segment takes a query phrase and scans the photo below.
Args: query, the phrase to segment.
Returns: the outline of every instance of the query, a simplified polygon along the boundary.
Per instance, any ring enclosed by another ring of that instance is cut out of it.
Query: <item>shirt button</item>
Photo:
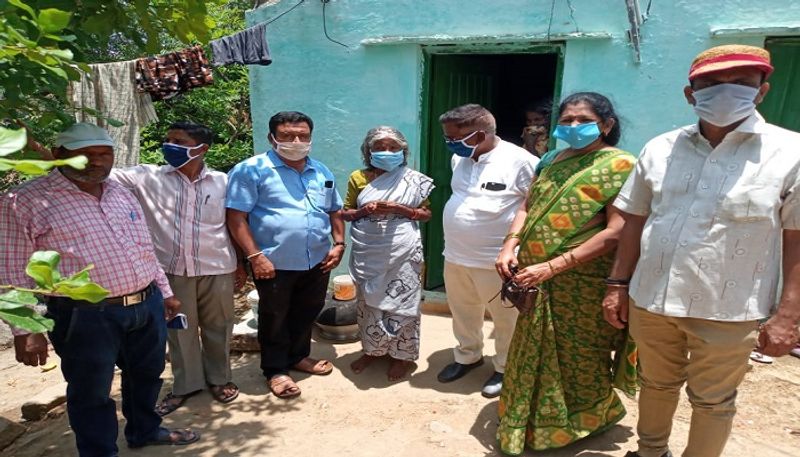
[[[738,169],[738,165],[736,164],[729,164],[727,167],[728,170],[730,171],[734,171]]]
[[[691,300],[700,300],[702,297],[703,296],[699,293],[695,292],[691,294],[689,296]]]
[[[703,189],[707,189],[710,187],[706,184],[702,184],[701,187]]]
[[[712,159],[711,158],[710,163],[715,164],[717,163],[717,160],[716,159]]]
[[[688,245],[688,242],[685,240],[683,240],[679,242],[680,246],[684,247]]]
[[[670,240],[668,237],[662,237],[660,241],[661,241],[662,244],[668,244]]]
[[[699,213],[695,211],[692,211],[691,214],[691,216],[695,218],[699,217]]]

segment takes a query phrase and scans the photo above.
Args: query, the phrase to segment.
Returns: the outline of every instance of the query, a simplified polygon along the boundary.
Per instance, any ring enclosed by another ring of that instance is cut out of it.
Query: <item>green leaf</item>
[[[52,331],[54,324],[53,320],[46,318],[27,306],[10,309],[0,309],[0,318],[15,327],[21,329],[34,333],[42,333]]]
[[[35,296],[32,292],[24,291],[12,290],[8,292],[0,295],[0,309],[9,309],[16,308],[28,305],[36,305],[38,302]]]
[[[68,49],[46,48],[42,48],[40,51],[42,54],[55,56],[63,60],[73,60],[73,55],[72,51]]]
[[[34,9],[26,4],[19,0],[8,0],[9,3],[29,13],[32,18],[36,18],[36,15]]]
[[[89,271],[95,267],[91,264],[82,270],[58,282],[54,286],[54,293],[64,295],[76,300],[83,300],[96,303],[108,296],[109,291],[101,286],[92,282],[89,275]]]
[[[55,160],[35,160],[31,159],[13,160],[0,158],[0,171],[14,170],[24,174],[35,176],[45,174],[54,167],[63,166],[69,166],[78,169],[83,169],[88,162],[88,159],[82,155],[67,159]]]
[[[71,13],[53,8],[48,8],[41,11],[37,19],[37,21],[43,31],[49,33],[57,32],[67,27],[71,18]]]
[[[25,129],[11,129],[0,127],[0,157],[8,155],[21,149],[26,145],[26,133]]]
[[[66,281],[61,281],[55,285],[54,292],[60,295],[63,295],[75,300],[84,300],[93,303],[100,302],[108,296],[110,292],[98,284],[91,282],[83,284],[77,284],[80,282]]]
[[[61,278],[57,268],[60,261],[60,254],[55,251],[36,251],[31,256],[26,267],[26,274],[32,278],[40,288],[53,289],[54,283],[60,281]]]

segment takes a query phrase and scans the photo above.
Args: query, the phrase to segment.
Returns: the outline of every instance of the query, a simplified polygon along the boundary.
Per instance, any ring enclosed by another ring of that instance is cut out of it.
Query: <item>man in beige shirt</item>
[[[240,288],[246,277],[242,264],[238,263],[234,246],[227,230],[225,206],[227,174],[209,169],[204,162],[204,156],[213,142],[213,132],[204,126],[188,122],[177,122],[169,127],[162,149],[167,166],[144,165],[113,171],[111,178],[132,190],[143,208],[159,261],[166,273],[173,291],[182,303],[180,312],[186,315],[188,329],[168,328],[168,338],[170,357],[174,378],[173,389],[155,409],[162,417],[180,407],[188,398],[209,386],[213,398],[225,404],[238,397],[238,387],[233,383],[229,359],[230,340],[235,318],[233,299],[234,286]]]
[[[693,413],[685,457],[713,457],[721,455],[731,430],[737,389],[746,372],[748,356],[756,345],[765,354],[779,356],[788,353],[796,342],[800,308],[800,159],[800,135],[766,123],[754,109],[770,89],[766,79],[772,71],[768,52],[757,47],[734,45],[712,48],[700,54],[692,63],[685,95],[699,117],[699,122],[656,137],[645,146],[635,169],[614,203],[623,213],[625,221],[603,308],[608,323],[621,329],[629,319],[631,333],[639,347],[641,383],[638,452],[628,452],[628,457],[671,457],[668,441],[681,387],[685,382]],[[780,303],[775,310],[781,256],[785,278]],[[758,334],[758,320],[769,319]]]

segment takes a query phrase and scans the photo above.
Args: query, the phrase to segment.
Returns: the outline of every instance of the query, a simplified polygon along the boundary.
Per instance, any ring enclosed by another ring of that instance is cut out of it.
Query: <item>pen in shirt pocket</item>
[[[204,200],[204,205],[207,204],[210,197],[210,194],[206,195],[205,202]]]

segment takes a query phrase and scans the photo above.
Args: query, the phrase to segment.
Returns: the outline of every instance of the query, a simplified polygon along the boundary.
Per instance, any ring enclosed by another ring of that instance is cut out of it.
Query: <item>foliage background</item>
[[[96,0],[0,0],[0,125],[11,128],[23,123],[30,129],[30,136],[46,146],[50,145],[57,133],[74,122],[74,112],[65,101],[68,81],[80,79],[80,70],[88,64],[127,60],[174,51],[195,44],[207,45],[208,41],[240,31],[246,27],[244,13],[253,4],[248,0],[127,0],[111,2]],[[179,120],[188,120],[208,125],[217,135],[217,141],[205,158],[211,167],[226,171],[236,163],[252,154],[253,148],[247,67],[234,65],[214,69],[215,83],[155,104],[160,121],[146,127],[142,133],[142,163],[163,163],[159,148],[169,123]],[[3,171],[0,175],[0,192],[23,178]],[[28,149],[17,154],[12,158],[35,158],[35,154]],[[206,45],[206,55],[211,57],[210,49]]]

